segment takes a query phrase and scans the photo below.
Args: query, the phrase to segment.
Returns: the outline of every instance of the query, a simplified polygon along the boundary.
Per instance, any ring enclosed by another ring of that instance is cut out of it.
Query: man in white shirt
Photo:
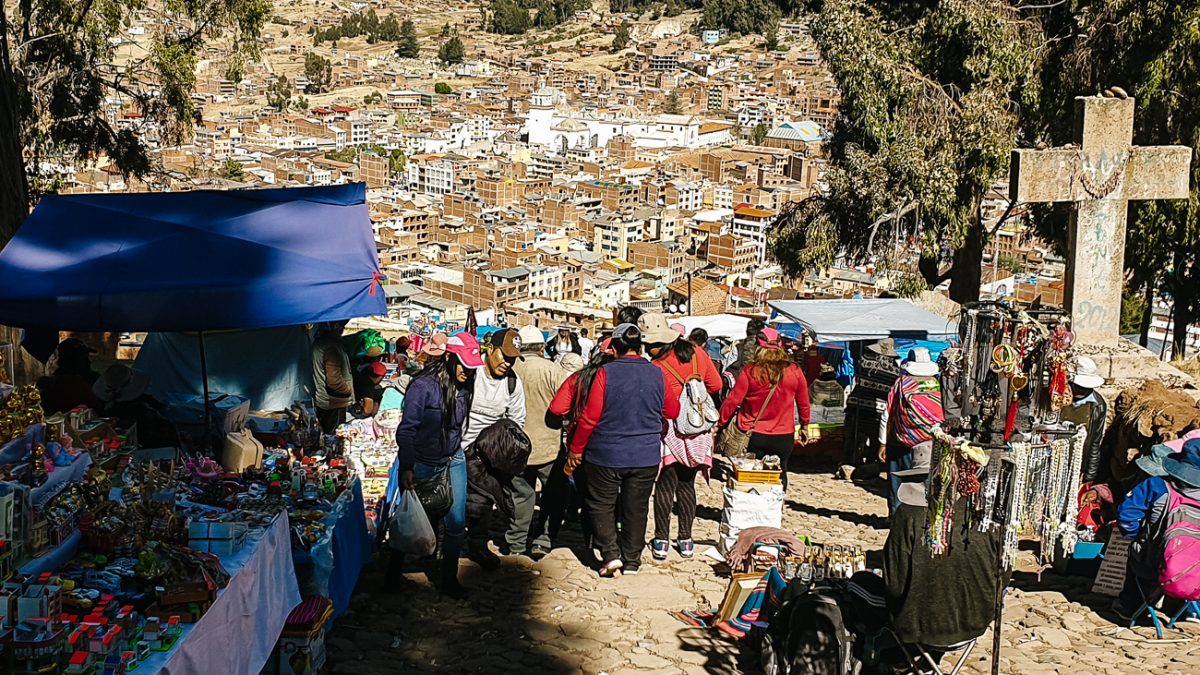
[[[462,446],[470,456],[470,448],[482,431],[498,421],[506,418],[523,427],[526,416],[525,391],[513,366],[521,357],[520,340],[516,330],[505,329],[491,334],[483,367],[479,369],[474,380],[472,401],[462,436]],[[499,565],[499,560],[487,545],[488,535],[487,518],[480,522],[468,522],[469,556],[486,569],[491,569]]]
[[[585,362],[591,359],[595,346],[595,342],[588,337],[588,328],[580,328],[578,340],[581,350],[581,355],[585,361]]]

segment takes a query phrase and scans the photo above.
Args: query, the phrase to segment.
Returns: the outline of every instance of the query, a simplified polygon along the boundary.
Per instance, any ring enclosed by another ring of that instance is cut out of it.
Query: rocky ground
[[[639,575],[602,580],[582,565],[568,548],[561,548],[537,563],[518,557],[506,557],[500,570],[489,574],[465,560],[462,574],[473,592],[469,600],[457,602],[440,598],[420,572],[408,573],[400,584],[389,587],[377,570],[366,570],[350,609],[327,638],[329,672],[362,675],[408,672],[496,673],[529,669],[544,673],[725,673],[758,672],[757,655],[742,644],[705,629],[686,626],[669,615],[672,610],[716,607],[727,585],[712,561],[700,555],[685,562],[674,553],[664,564],[647,561]],[[1154,642],[1151,628],[1112,634],[1111,598],[1089,593],[1091,580],[1047,572],[1041,578],[1018,572],[1008,597],[1002,640],[1001,672],[1028,675],[1059,673],[1200,673],[1200,625],[1189,624],[1170,641]],[[784,526],[816,541],[860,545],[877,553],[886,538],[886,507],[881,486],[835,480],[822,473],[792,474]],[[701,507],[695,533],[700,551],[715,541],[721,498],[717,483],[700,487]],[[963,672],[990,673],[992,636],[990,630],[976,648]]]

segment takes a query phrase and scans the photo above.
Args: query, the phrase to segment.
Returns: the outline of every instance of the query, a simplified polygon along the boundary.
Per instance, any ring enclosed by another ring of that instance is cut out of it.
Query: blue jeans
[[[889,511],[889,516],[897,510],[899,505],[898,491],[901,483],[901,479],[893,474],[897,471],[907,470],[912,468],[912,455],[911,450],[903,454],[893,455],[895,446],[889,446],[889,458],[887,462],[887,469],[889,481],[889,499],[888,503]]]
[[[442,558],[448,566],[451,562],[456,566],[465,541],[466,522],[467,472],[465,454],[460,448],[452,457],[448,464],[436,465],[417,463],[413,466],[414,480],[426,480],[445,470],[449,470],[452,496],[451,508],[443,518],[444,532],[442,548]]]

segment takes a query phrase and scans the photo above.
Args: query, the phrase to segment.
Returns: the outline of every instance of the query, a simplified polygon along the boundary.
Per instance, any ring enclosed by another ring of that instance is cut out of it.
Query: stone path
[[[408,573],[397,587],[388,587],[377,570],[366,571],[349,610],[327,638],[329,671],[336,674],[370,675],[401,672],[497,673],[531,670],[543,673],[731,673],[758,672],[757,655],[727,637],[679,623],[668,612],[690,608],[710,608],[720,603],[726,583],[699,552],[715,541],[721,498],[717,483],[699,487],[701,507],[696,527],[698,556],[684,561],[674,553],[664,564],[651,562],[648,553],[640,575],[601,580],[564,547],[535,564],[522,557],[506,557],[500,570],[486,574],[472,563],[463,561],[463,577],[473,592],[468,600],[457,602],[440,598],[421,573]],[[1186,641],[1161,643],[1146,640],[1153,630],[1124,631],[1114,638],[1101,633],[1112,629],[1109,598],[1089,593],[1090,580],[1045,573],[1039,581],[1033,574],[1018,574],[1008,598],[1002,642],[1001,672],[1031,675],[1058,673],[1200,673],[1200,624],[1186,624]],[[821,542],[855,544],[877,553],[886,539],[886,510],[881,484],[867,486],[831,479],[828,473],[792,474],[784,526]],[[980,642],[963,672],[990,673],[991,631]]]

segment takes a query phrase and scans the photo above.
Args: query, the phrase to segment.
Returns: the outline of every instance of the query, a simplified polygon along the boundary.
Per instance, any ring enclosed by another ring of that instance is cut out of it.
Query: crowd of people
[[[458,558],[462,552],[487,570],[500,562],[490,545],[494,534],[501,553],[539,558],[551,551],[566,520],[578,518],[586,543],[584,552],[602,577],[638,574],[646,548],[654,559],[667,559],[673,548],[682,558],[695,555],[692,527],[696,514],[696,479],[712,469],[716,431],[733,423],[750,435],[749,451],[759,456],[776,455],[785,463],[810,416],[806,375],[775,330],[753,321],[736,349],[722,349],[702,330],[688,332],[662,315],[626,307],[619,310],[615,328],[594,345],[583,332],[563,325],[549,337],[536,327],[506,328],[489,334],[482,345],[471,333],[436,334],[425,340],[412,361],[421,365],[406,386],[402,419],[396,433],[398,481],[418,497],[442,527],[441,568],[437,584],[442,593],[457,597],[467,592],[458,579]],[[429,509],[440,487],[451,493],[443,508]],[[335,381],[346,371],[339,361],[329,371]],[[497,513],[506,521],[495,529],[490,522]],[[314,368],[327,369],[323,356],[314,359]],[[651,513],[654,532],[646,542]]]

